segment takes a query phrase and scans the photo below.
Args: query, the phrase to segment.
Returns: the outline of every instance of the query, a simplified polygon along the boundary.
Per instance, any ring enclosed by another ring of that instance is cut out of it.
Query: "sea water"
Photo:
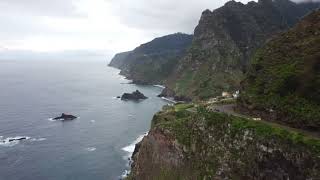
[[[108,180],[119,179],[124,171],[129,170],[128,159],[133,151],[135,143],[141,140],[143,136],[149,129],[152,117],[167,102],[156,96],[162,91],[161,87],[149,86],[138,86],[130,83],[118,74],[118,70],[108,67],[106,62],[102,60],[31,60],[0,60],[0,180]],[[150,98],[140,102],[122,101],[116,98],[125,92],[133,92],[137,89]],[[79,117],[75,120],[66,122],[52,120],[63,113],[69,113]],[[25,140],[9,142],[9,138],[27,137]]]

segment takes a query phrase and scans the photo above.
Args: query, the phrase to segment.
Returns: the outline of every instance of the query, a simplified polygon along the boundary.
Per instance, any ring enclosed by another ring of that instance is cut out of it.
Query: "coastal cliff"
[[[302,134],[296,131],[262,122],[257,122],[249,119],[226,115],[221,113],[210,112],[203,107],[190,111],[188,106],[182,107],[179,105],[172,108],[168,108],[159,113],[154,116],[151,129],[148,135],[137,146],[133,158],[134,162],[132,166],[132,171],[128,179],[140,180],[149,179],[161,179],[166,180],[173,179],[188,179],[192,180],[199,179],[315,179],[320,178],[320,140]]]
[[[176,66],[179,59],[182,58],[191,44],[193,36],[185,34],[179,33],[169,35],[158,38],[151,41],[138,47],[132,51],[117,54],[112,60],[109,65],[110,66],[117,68],[121,70],[120,74],[125,76],[137,84],[163,84],[165,79],[167,79],[168,75],[172,73]]]
[[[223,91],[234,92],[240,88],[240,83],[244,77],[250,64],[250,59],[257,49],[261,47],[276,34],[285,31],[299,21],[301,17],[308,13],[313,9],[320,7],[318,3],[301,3],[297,4],[288,0],[260,0],[257,2],[250,2],[246,5],[239,2],[231,1],[227,2],[224,6],[213,11],[207,10],[203,12],[198,25],[195,29],[192,46],[184,57],[180,60],[176,69],[166,82],[166,86],[178,96],[192,97],[194,99],[206,99],[220,95]]]
[[[128,178],[133,180],[156,179],[243,179],[270,179],[274,180],[293,179],[303,180],[308,179],[320,179],[320,160],[319,109],[320,51],[320,10],[316,10],[304,18],[290,30],[275,37],[255,53],[252,59],[252,63],[241,84],[241,92],[236,105],[233,100],[227,101],[233,109],[225,110],[224,106],[215,101],[203,101],[199,104],[180,104],[173,106],[167,106],[153,117],[150,133],[137,145],[133,158],[132,171]]]

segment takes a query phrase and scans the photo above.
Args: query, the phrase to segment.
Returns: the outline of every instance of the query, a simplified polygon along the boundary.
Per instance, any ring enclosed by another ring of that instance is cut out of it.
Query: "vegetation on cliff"
[[[109,65],[110,66],[115,67],[121,69],[121,74],[126,76],[128,79],[132,79],[135,83],[142,84],[162,83],[168,76],[173,71],[177,64],[179,59],[183,56],[191,44],[193,36],[185,34],[178,33],[154,39],[153,41],[149,42],[138,47],[134,50],[129,52],[120,53],[115,56]]]
[[[139,145],[139,151],[135,154],[133,168],[129,179],[313,179],[320,178],[320,140],[294,131],[265,123],[219,113],[210,112],[205,107],[199,107],[196,113],[189,111],[190,106],[179,106],[179,107],[167,108],[154,116],[152,127],[150,133]]]
[[[167,86],[179,96],[184,96],[196,98],[205,99],[219,95],[224,91],[234,92],[239,89],[241,80],[243,79],[249,65],[249,60],[253,53],[275,34],[285,30],[292,26],[303,16],[311,10],[319,7],[319,3],[303,3],[297,4],[287,0],[260,0],[257,2],[250,2],[245,5],[239,2],[231,1],[227,3],[222,7],[213,11],[208,10],[204,11],[198,25],[195,30],[192,46],[186,55],[180,62],[174,74],[170,76],[167,82]]]
[[[275,120],[288,124],[295,127],[320,131],[320,39],[320,11],[317,10],[306,17],[296,26],[292,29],[267,43],[268,44],[257,52],[252,61],[252,65],[245,80],[242,84],[241,98],[239,104],[252,111],[260,111],[267,114]]]

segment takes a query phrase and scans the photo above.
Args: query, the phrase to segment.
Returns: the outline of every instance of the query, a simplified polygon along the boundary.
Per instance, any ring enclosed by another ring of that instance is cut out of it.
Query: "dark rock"
[[[122,98],[120,97],[122,96],[117,96],[118,99]]]
[[[9,139],[9,142],[17,141],[26,140],[28,138],[24,137],[20,137],[22,138],[17,138]]]
[[[73,120],[77,118],[76,116],[70,115],[63,113],[61,113],[63,114],[59,117],[54,118],[54,120]]]
[[[136,91],[130,94],[131,93],[124,93],[121,98],[121,100],[135,100],[135,101],[147,99],[147,97],[139,91],[137,89]]]
[[[175,96],[175,92],[168,88],[166,88],[162,90],[161,94],[158,95],[158,97],[174,97]]]

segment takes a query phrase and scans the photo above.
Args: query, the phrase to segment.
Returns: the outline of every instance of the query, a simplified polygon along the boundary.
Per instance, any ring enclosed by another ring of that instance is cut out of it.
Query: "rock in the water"
[[[26,140],[28,138],[24,137],[20,137],[22,138],[14,138],[7,140],[10,142],[17,141]]]
[[[71,115],[63,113],[61,113],[63,114],[59,117],[54,118],[54,120],[73,120],[77,118],[76,116]]]
[[[121,100],[133,100],[137,101],[140,100],[147,99],[147,97],[139,91],[137,89],[136,91],[130,94],[131,93],[124,93],[121,98]]]

